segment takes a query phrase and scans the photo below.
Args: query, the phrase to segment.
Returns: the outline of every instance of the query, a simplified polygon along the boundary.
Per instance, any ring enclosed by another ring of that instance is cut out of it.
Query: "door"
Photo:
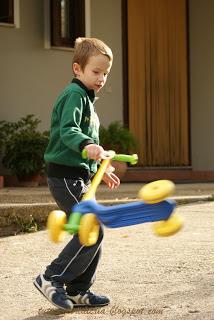
[[[139,145],[138,155],[140,159],[139,163],[144,166],[181,167],[190,165],[189,152],[189,124],[187,66],[187,6],[185,0],[127,0],[127,22],[128,70],[128,115],[129,127],[138,139]]]

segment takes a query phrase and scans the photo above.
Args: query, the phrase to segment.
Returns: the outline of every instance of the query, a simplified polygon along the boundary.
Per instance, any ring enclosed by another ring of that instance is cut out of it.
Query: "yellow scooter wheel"
[[[63,241],[65,237],[65,233],[66,233],[63,229],[63,227],[66,223],[66,215],[64,211],[59,210],[55,210],[51,212],[48,217],[47,226],[49,237],[50,240],[56,243]]]
[[[79,232],[79,239],[81,244],[87,246],[91,246],[95,244],[96,244],[97,240],[98,240],[99,232],[100,225],[97,219],[95,214],[91,213],[87,213],[89,214],[84,214],[80,221]]]
[[[178,215],[174,213],[174,214],[171,215],[168,220],[161,221],[155,222],[153,223],[152,228],[154,233],[159,236],[170,236],[178,232],[183,226],[183,218],[182,218]]]
[[[158,180],[147,184],[140,189],[139,194],[139,198],[143,200],[145,203],[154,204],[152,203],[157,203],[162,201],[166,198],[172,195],[175,189],[175,187],[174,183],[168,180]]]

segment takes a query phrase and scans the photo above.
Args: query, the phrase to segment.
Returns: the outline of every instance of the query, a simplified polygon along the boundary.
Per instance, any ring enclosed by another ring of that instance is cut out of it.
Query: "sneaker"
[[[67,294],[68,298],[70,299],[73,304],[74,307],[81,307],[85,306],[92,307],[96,307],[108,305],[110,302],[110,301],[107,297],[103,296],[96,295],[89,290],[85,291],[78,291],[80,292],[76,295],[71,295]]]
[[[51,279],[45,279],[43,275],[39,275],[34,282],[35,287],[55,306],[61,309],[66,310],[71,310],[73,309],[73,305],[71,301],[68,297],[66,292],[62,284],[58,282]]]

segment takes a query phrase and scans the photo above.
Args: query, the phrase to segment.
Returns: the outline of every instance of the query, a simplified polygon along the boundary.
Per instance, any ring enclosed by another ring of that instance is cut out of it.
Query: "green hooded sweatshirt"
[[[74,79],[64,90],[59,96],[56,101],[53,110],[51,121],[50,140],[44,155],[45,161],[48,163],[85,169],[89,172],[96,173],[97,169],[97,165],[96,161],[82,158],[81,153],[85,146],[91,143],[99,144],[99,120],[94,108],[95,95],[93,90],[88,90],[80,80]]]

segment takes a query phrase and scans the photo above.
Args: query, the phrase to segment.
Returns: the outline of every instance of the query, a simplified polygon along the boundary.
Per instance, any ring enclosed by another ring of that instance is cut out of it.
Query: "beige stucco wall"
[[[111,46],[112,50],[113,50],[114,58],[112,70],[105,87],[100,95],[100,99],[97,104],[101,122],[102,124],[107,125],[110,121],[115,120],[123,120],[123,114],[122,73],[122,41],[121,18],[121,0],[91,0],[91,7],[92,35],[102,39]]]
[[[0,64],[1,75],[0,86],[0,120],[7,120],[14,121],[27,114],[32,113],[42,120],[41,129],[47,129],[49,126],[52,105],[57,95],[72,78],[71,64],[72,56],[72,52],[59,50],[47,49],[44,48],[44,0],[20,0],[20,28],[18,29],[0,26],[0,51],[1,55]],[[103,0],[91,0],[91,36],[99,37],[108,43],[115,54],[114,65],[106,87],[100,95],[100,99],[97,103],[97,108],[101,121],[106,125],[113,119],[122,120],[122,80],[121,43],[120,35],[121,33],[120,0],[115,1],[111,0],[107,1]]]
[[[192,156],[192,165],[195,170],[214,170],[214,149],[213,145],[214,131],[214,126],[213,122],[214,116],[214,0],[190,0],[189,4],[190,14],[189,20],[190,24],[190,90],[191,108],[190,112],[191,120],[191,134]]]
[[[72,76],[71,68],[72,52],[49,49],[44,49],[44,0],[20,0],[20,29],[0,27],[0,70],[1,74],[0,83],[0,120],[16,120],[27,114],[32,113],[42,120],[41,129],[49,128],[50,117],[53,103],[57,95],[70,80]],[[189,0],[189,13],[190,30],[189,34],[190,44],[190,113],[191,153],[193,170],[214,170],[214,149],[212,145],[214,109],[214,92],[213,88],[214,78],[214,43],[213,39],[214,21],[214,0]],[[121,5],[121,0],[91,0],[91,36],[98,37],[102,39],[111,46],[114,54],[114,60],[112,72],[97,104],[97,109],[102,123],[106,125],[112,120],[122,120],[123,107],[122,90],[122,54]]]

